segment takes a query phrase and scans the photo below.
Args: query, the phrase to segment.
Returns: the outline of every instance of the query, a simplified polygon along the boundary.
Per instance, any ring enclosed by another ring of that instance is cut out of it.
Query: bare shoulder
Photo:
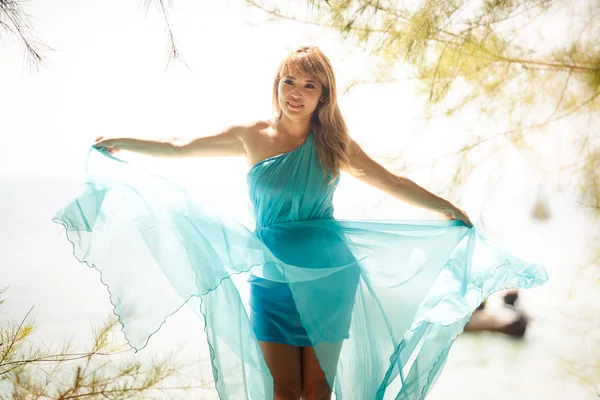
[[[254,142],[260,138],[265,130],[271,129],[271,122],[266,120],[259,120],[257,121],[253,121],[235,126],[235,130],[236,134],[239,138],[245,145]]]
[[[265,147],[272,136],[272,122],[267,120],[257,120],[239,126],[237,132],[238,137],[242,142],[246,150],[247,154],[251,155],[257,151]],[[249,159],[253,159],[252,155]]]
[[[239,146],[245,149],[255,141],[262,131],[270,127],[270,121],[253,121],[234,124],[229,126],[217,134],[211,136],[213,140],[225,143],[237,142]]]
[[[281,149],[280,139],[275,133],[273,125],[273,121],[267,120],[259,120],[245,126],[241,138],[244,144],[248,165],[252,166],[261,161],[274,155],[286,151]]]

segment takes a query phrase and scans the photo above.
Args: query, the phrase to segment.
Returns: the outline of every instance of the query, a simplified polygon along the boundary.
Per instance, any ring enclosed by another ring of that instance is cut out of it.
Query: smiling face
[[[317,46],[301,46],[293,51],[281,61],[273,80],[272,92],[273,107],[276,114],[275,121],[287,120],[288,126],[295,126],[296,130],[302,131],[305,123],[314,135],[316,147],[319,155],[319,160],[327,174],[332,177],[330,183],[334,182],[337,178],[342,167],[349,165],[348,151],[350,140],[347,127],[337,102],[336,83],[334,71],[330,61]]]
[[[293,120],[310,119],[313,113],[319,104],[323,91],[322,85],[314,78],[306,75],[297,70],[292,69],[288,71],[280,78],[277,89],[278,105],[284,115]]]

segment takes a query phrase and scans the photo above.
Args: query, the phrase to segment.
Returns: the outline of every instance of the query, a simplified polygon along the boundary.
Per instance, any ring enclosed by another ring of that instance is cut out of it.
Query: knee
[[[299,400],[302,394],[301,387],[297,382],[275,382],[274,389],[274,400]]]
[[[331,400],[331,391],[327,383],[323,385],[314,386],[303,389],[301,399],[304,400]]]

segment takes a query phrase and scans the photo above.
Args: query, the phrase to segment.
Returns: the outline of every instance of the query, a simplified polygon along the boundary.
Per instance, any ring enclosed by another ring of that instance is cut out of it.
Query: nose
[[[290,97],[294,99],[300,99],[302,94],[295,89],[293,89],[290,93]]]

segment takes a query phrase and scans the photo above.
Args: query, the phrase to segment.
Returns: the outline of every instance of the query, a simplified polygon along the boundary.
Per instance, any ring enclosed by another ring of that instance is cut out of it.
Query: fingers
[[[452,218],[453,219],[458,220],[462,222],[468,227],[472,227],[472,223],[467,215],[463,210],[459,208],[455,208]]]
[[[452,220],[457,220],[462,222],[468,227],[472,227],[473,225],[466,213],[461,209],[455,206],[451,206],[453,207],[449,209],[443,210],[441,214],[447,219]]]
[[[93,147],[100,148],[106,148],[106,146],[105,145],[101,145],[100,143],[103,139],[104,138],[103,136],[99,136],[99,137],[95,139],[93,146]]]
[[[464,211],[461,210],[462,217],[461,220],[469,227],[473,226],[472,225],[472,223],[469,218]]]
[[[117,151],[116,147],[113,141],[114,140],[108,139],[110,138],[105,139],[104,136],[99,136],[99,137],[95,139],[95,141],[93,145],[93,147],[104,149],[108,151],[112,154]]]

